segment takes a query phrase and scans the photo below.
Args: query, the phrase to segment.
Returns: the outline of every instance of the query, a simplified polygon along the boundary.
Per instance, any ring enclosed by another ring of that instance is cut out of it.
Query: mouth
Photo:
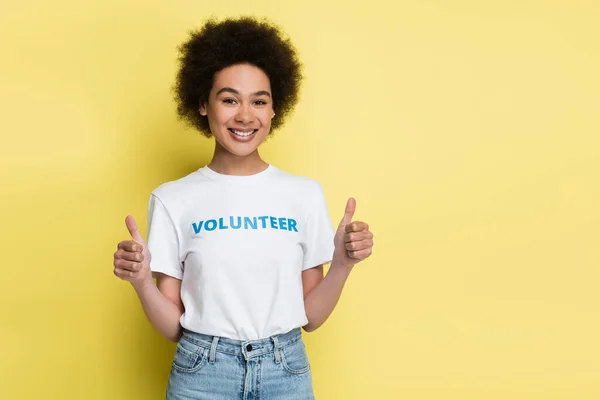
[[[237,136],[241,138],[247,138],[254,134],[257,130],[256,129],[252,130],[238,130],[230,128],[227,129],[236,136]]]

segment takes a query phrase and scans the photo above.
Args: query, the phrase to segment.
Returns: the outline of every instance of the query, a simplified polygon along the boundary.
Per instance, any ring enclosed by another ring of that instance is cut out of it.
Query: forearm
[[[339,264],[334,257],[327,274],[320,283],[309,292],[305,297],[304,301],[305,309],[309,322],[303,328],[308,332],[314,331],[324,323],[331,314],[337,304],[342,292],[343,288],[352,268]]]
[[[183,312],[173,302],[163,295],[155,284],[153,280],[145,284],[144,285],[134,286],[140,300],[145,313],[152,326],[163,336],[169,340],[174,342],[178,341],[181,333],[180,318]]]

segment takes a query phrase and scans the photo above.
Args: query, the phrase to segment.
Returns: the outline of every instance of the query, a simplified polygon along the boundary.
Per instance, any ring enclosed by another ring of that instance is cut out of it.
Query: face
[[[259,68],[248,64],[238,64],[223,69],[215,75],[213,85],[209,94],[208,102],[200,106],[200,114],[208,117],[209,126],[219,146],[231,153],[240,156],[252,154],[265,139],[270,131],[271,120],[274,116],[270,81],[267,75]]]

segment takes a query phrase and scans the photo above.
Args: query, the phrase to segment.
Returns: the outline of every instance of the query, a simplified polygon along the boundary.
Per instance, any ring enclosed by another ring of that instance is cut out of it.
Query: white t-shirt
[[[308,321],[304,307],[301,271],[332,261],[334,246],[333,241],[334,233],[320,183],[314,180],[290,174],[270,165],[265,171],[249,176],[224,175],[204,167],[180,179],[162,184],[150,196],[148,215],[148,247],[152,256],[150,269],[182,280],[181,297],[185,310],[180,320],[182,327],[200,333],[243,340],[261,339],[305,325]]]

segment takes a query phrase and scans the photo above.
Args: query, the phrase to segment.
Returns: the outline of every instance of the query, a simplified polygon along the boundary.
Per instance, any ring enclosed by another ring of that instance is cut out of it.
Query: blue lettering
[[[219,229],[221,230],[228,229],[228,226],[225,225],[224,227],[223,222],[223,218],[219,218]]]
[[[299,232],[298,231],[296,228],[296,220],[288,218],[288,223],[289,231],[294,230],[295,232]]]
[[[217,224],[216,220],[212,219],[207,221],[206,220],[205,226],[205,230],[210,231],[214,231],[216,228]],[[210,228],[209,229],[209,224],[212,224],[212,227]]]
[[[238,229],[241,227],[242,221],[241,217],[237,217],[237,222],[238,220],[237,226],[234,222],[234,217],[230,216],[230,226],[234,229]]]
[[[257,228],[257,218],[255,217],[254,216],[252,220],[248,217],[244,217],[244,229],[248,229],[248,225],[249,227],[250,225],[251,229],[256,230]]]
[[[291,218],[268,216],[249,217],[235,216],[229,216],[229,225],[227,225],[227,217],[221,217],[202,221],[194,222],[191,224],[195,234],[199,234],[204,229],[205,231],[224,230],[231,228],[237,230],[242,228],[242,220],[243,222],[243,229],[250,229],[254,230],[259,229],[266,229],[268,228],[280,230],[293,231],[298,232],[297,221]],[[258,221],[260,220],[260,228]]]
[[[200,231],[202,227],[204,221],[200,221],[198,224],[194,223],[192,224],[195,234],[198,234]]]
[[[262,224],[262,228],[266,228],[266,219],[270,217],[267,216],[262,216],[257,218],[260,220],[261,220]]]
[[[286,222],[286,218],[278,218],[279,225],[280,229],[285,230],[287,230]]]

